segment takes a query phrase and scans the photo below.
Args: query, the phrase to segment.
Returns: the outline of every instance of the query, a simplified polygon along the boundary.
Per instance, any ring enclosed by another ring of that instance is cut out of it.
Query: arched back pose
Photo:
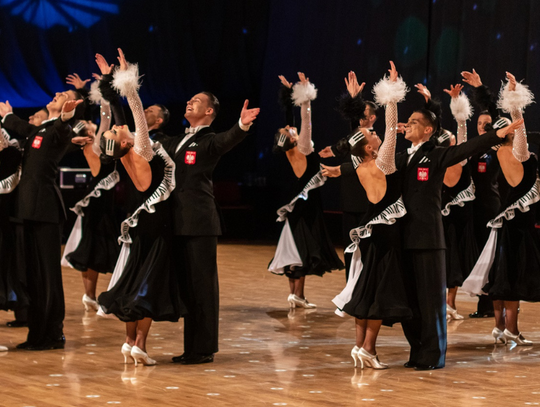
[[[301,107],[301,125],[300,134],[296,133],[296,128],[287,126],[279,130],[275,137],[274,152],[284,151],[291,167],[290,178],[292,182],[290,189],[291,202],[277,210],[279,216],[277,221],[284,222],[283,228],[274,257],[268,266],[268,270],[275,274],[284,275],[289,278],[290,293],[288,299],[291,308],[316,308],[315,304],[309,302],[304,295],[305,276],[310,275],[321,275],[332,270],[343,268],[343,264],[337,255],[324,224],[321,198],[319,188],[327,181],[320,171],[319,156],[314,152],[311,140],[311,102],[316,96],[316,90],[303,73],[298,73],[300,82],[293,86],[292,97],[296,105]],[[292,86],[282,75],[280,79],[285,86]]]
[[[495,325],[492,334],[496,343],[500,340],[505,344],[510,340],[519,345],[528,345],[533,343],[523,337],[518,328],[518,309],[520,300],[531,301],[540,301],[540,239],[535,229],[535,214],[540,197],[540,180],[538,176],[538,162],[536,156],[528,152],[527,136],[522,117],[523,109],[532,102],[533,96],[526,86],[516,82],[515,77],[507,72],[508,81],[501,91],[499,105],[504,111],[510,113],[514,121],[521,124],[513,133],[508,135],[497,153],[504,177],[509,186],[509,193],[500,213],[488,223],[491,233],[477,264],[469,277],[463,284],[463,290],[473,294],[488,293],[494,299]]]
[[[153,365],[157,363],[146,354],[146,340],[152,321],[169,321],[176,322],[184,312],[184,307],[180,300],[177,280],[171,270],[170,257],[170,246],[172,238],[168,200],[171,192],[175,187],[174,172],[175,164],[159,143],[154,143],[150,140],[141,101],[138,95],[138,69],[136,65],[128,65],[121,50],[119,50],[120,69],[114,73],[113,85],[128,101],[135,120],[136,134],[132,134],[125,125],[113,126],[112,130],[105,132],[101,140],[102,151],[105,155],[120,159],[126,170],[136,191],[138,207],[130,208],[131,217],[122,222],[119,240],[123,246],[108,290],[98,296],[98,302],[105,313],[111,313],[126,323],[126,341],[121,349],[126,362],[129,357],[133,358],[136,364]]]
[[[342,317],[344,312],[355,317],[356,327],[356,346],[350,351],[356,366],[359,359],[362,367],[366,366],[376,369],[385,369],[389,366],[380,362],[376,350],[376,340],[382,323],[389,325],[412,317],[412,312],[408,306],[401,264],[400,220],[406,213],[401,196],[401,180],[395,166],[395,150],[398,118],[397,103],[403,100],[407,91],[406,85],[398,75],[394,65],[391,61],[390,77],[386,77],[374,86],[375,99],[378,104],[386,107],[386,127],[384,143],[380,146],[379,136],[362,127],[350,140],[352,145],[351,152],[361,160],[356,169],[356,173],[366,192],[371,205],[361,224],[349,232],[353,243],[346,249],[353,254],[349,278],[345,289],[332,300],[337,307],[336,313]],[[324,173],[330,173],[330,169],[326,167]]]
[[[100,145],[102,134],[111,127],[111,104],[119,104],[118,95],[109,87],[112,80],[111,68],[100,54],[96,54],[96,61],[103,76],[98,76],[96,81],[91,85],[90,100],[100,105],[100,128],[96,131],[96,125],[90,122],[82,121],[74,128],[78,135],[71,140],[77,144],[83,145],[83,151],[93,177],[88,187],[85,197],[74,205],[72,209],[77,215],[76,222],[66,244],[62,261],[62,266],[69,266],[81,271],[85,292],[82,301],[86,311],[98,310],[98,304],[96,300],[96,289],[99,273],[112,273],[114,269],[120,250],[117,242],[118,224],[115,217],[114,198],[114,189],[121,177],[116,169],[117,161],[108,159],[102,162]]]
[[[457,291],[474,266],[479,254],[474,232],[473,205],[475,198],[475,186],[471,177],[471,171],[468,159],[447,168],[443,183],[442,196],[442,211],[446,245],[446,281],[448,290],[446,310],[448,319],[460,320],[464,317],[458,314],[455,302]],[[450,108],[458,126],[457,133],[457,145],[467,141],[467,131],[466,122],[472,115],[472,108],[466,95],[461,92],[463,86],[459,84],[443,90],[451,96]],[[444,143],[448,143],[448,146],[456,144],[456,139],[451,133],[447,132],[438,137]]]

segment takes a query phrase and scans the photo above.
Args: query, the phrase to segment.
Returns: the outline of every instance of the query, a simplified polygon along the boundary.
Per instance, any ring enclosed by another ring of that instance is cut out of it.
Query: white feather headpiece
[[[372,92],[375,96],[374,97],[375,102],[379,105],[382,106],[386,105],[390,103],[396,103],[400,102],[404,100],[406,94],[409,90],[401,77],[398,77],[396,81],[391,81],[389,76],[385,76],[378,82],[374,86]]]
[[[503,84],[499,93],[499,99],[497,105],[497,107],[507,113],[510,113],[514,110],[519,110],[523,113],[523,109],[534,102],[534,97],[533,93],[529,90],[528,86],[517,82],[515,91],[509,91],[509,82],[505,83],[507,84]]]
[[[128,68],[124,70],[117,69],[113,75],[112,87],[118,91],[122,97],[126,97],[131,91],[138,91],[141,85],[139,82],[139,78],[140,78],[137,64],[128,63]]]
[[[296,106],[301,106],[304,102],[315,100],[317,96],[317,90],[315,87],[315,85],[309,82],[305,84],[298,82],[293,87],[292,97],[293,101]]]
[[[450,104],[451,111],[456,121],[461,122],[469,120],[472,116],[474,112],[472,107],[468,98],[464,93],[460,93],[457,98],[452,98]]]

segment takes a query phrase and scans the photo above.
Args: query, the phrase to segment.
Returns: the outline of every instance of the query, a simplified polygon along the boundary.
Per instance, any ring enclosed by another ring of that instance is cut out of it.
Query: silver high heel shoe
[[[446,306],[447,318],[447,319],[462,320],[465,318],[462,315],[458,314],[457,310],[453,308],[447,304]]]
[[[505,329],[503,333],[503,335],[506,341],[510,340],[516,343],[517,346],[533,345],[533,342],[524,338],[520,332],[516,335],[512,334],[511,332],[506,329]]]
[[[289,297],[289,303],[292,305],[294,302],[295,307],[308,309],[312,309],[318,307],[314,304],[310,303],[309,302],[306,298],[303,299],[298,296],[294,294],[290,294]]]
[[[355,369],[357,366],[357,362],[359,359],[361,368],[362,370],[364,367],[362,358],[358,355],[358,353],[360,350],[360,348],[356,346],[354,346],[354,347],[351,351],[351,357],[352,357],[354,361],[354,365]]]
[[[124,357],[124,363],[127,364],[128,362],[128,357],[134,360],[133,356],[131,355],[132,347],[128,343],[124,343],[122,346],[121,351]]]
[[[291,309],[293,309],[297,306],[296,305],[294,301],[294,294],[289,294],[288,299],[289,300],[287,300],[289,304]]]
[[[503,330],[502,332],[499,328],[495,327],[492,331],[492,335],[494,339],[494,343],[497,344],[499,339],[505,346],[507,342]]]
[[[140,363],[141,363],[146,366],[150,366],[158,364],[157,363],[157,362],[149,357],[148,354],[138,347],[137,346],[133,346],[130,354],[133,359],[134,359],[135,365],[136,366]]]
[[[367,367],[370,367],[377,370],[388,369],[389,367],[388,365],[381,362],[379,360],[377,355],[373,355],[368,352],[363,348],[359,348],[361,349],[358,352],[358,356],[362,361],[366,363]]]
[[[84,294],[82,298],[82,302],[86,311],[97,311],[99,307],[99,306],[96,300],[91,299],[88,295]]]

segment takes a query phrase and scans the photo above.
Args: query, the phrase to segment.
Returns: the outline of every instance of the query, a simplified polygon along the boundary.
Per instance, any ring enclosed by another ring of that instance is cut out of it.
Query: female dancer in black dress
[[[342,317],[344,312],[355,317],[356,327],[356,346],[350,351],[356,366],[359,359],[362,369],[366,365],[375,369],[385,369],[389,366],[380,362],[376,350],[376,340],[382,323],[389,325],[412,317],[412,312],[408,305],[401,265],[401,246],[399,226],[400,220],[406,213],[401,196],[401,178],[395,167],[395,150],[398,118],[397,111],[397,103],[404,99],[407,89],[405,84],[396,71],[394,64],[391,61],[390,75],[374,86],[375,102],[386,107],[386,128],[384,144],[379,148],[380,140],[377,136],[366,129],[362,129],[351,138],[353,144],[351,153],[360,158],[361,162],[356,169],[358,177],[366,192],[371,205],[361,225],[351,231],[350,235],[353,242],[346,250],[353,253],[349,278],[345,289],[332,300],[337,307],[336,313]]]
[[[89,98],[95,103],[101,105],[100,124],[99,129],[96,133],[96,125],[87,121],[80,121],[74,130],[78,135],[71,140],[75,143],[83,144],[83,151],[93,177],[84,198],[75,204],[71,210],[77,214],[76,222],[66,244],[62,261],[62,266],[69,266],[81,271],[85,290],[82,301],[86,311],[98,310],[98,304],[96,300],[96,289],[99,273],[112,273],[120,251],[117,241],[118,229],[118,223],[115,218],[114,197],[114,188],[120,179],[115,160],[101,160],[100,140],[103,133],[110,128],[111,120],[111,108],[110,103],[118,103],[118,96],[110,101],[104,98],[99,88],[107,86],[108,81],[100,77],[92,85]],[[111,67],[107,65],[103,57],[97,53],[96,60],[103,76],[110,76]]]
[[[120,158],[136,190],[139,206],[130,211],[132,215],[122,223],[120,240],[123,246],[108,289],[97,298],[102,310],[107,314],[111,313],[126,323],[126,341],[121,349],[126,362],[129,356],[137,363],[152,365],[157,363],[146,354],[146,341],[152,320],[176,322],[185,311],[179,297],[177,280],[170,266],[170,244],[172,240],[168,199],[175,186],[174,173],[175,164],[159,143],[153,143],[149,137],[144,111],[138,93],[138,69],[136,65],[128,65],[121,50],[119,49],[120,70],[116,71],[114,75],[113,87],[119,90],[122,96],[126,96],[134,117],[136,126],[136,136],[129,132],[127,126],[113,126],[112,130],[105,132],[101,141],[102,150],[106,155],[116,158]]]
[[[533,101],[533,95],[524,85],[517,83],[513,75],[507,73],[508,82],[502,91],[498,106],[511,114],[515,124],[521,124],[513,133],[509,134],[497,154],[509,191],[504,208],[488,225],[491,229],[490,237],[476,265],[468,279],[463,284],[462,289],[473,294],[489,294],[493,299],[495,315],[495,327],[492,332],[495,342],[501,341],[506,344],[510,339],[518,345],[529,345],[533,343],[523,337],[518,328],[518,316],[519,300],[540,301],[540,238],[535,230],[535,215],[537,204],[540,199],[540,180],[538,176],[538,162],[535,156],[528,151],[527,138],[522,116],[523,109]]]
[[[314,152],[311,140],[311,110],[310,103],[316,96],[316,90],[303,73],[299,73],[300,82],[293,87],[292,97],[296,105],[301,107],[301,116],[302,120],[300,134],[297,135],[296,128],[287,126],[276,134],[274,151],[285,151],[292,170],[290,178],[294,180],[290,190],[291,202],[278,210],[278,221],[285,223],[274,256],[267,269],[275,274],[286,275],[289,279],[290,292],[288,299],[291,308],[316,308],[315,304],[310,303],[304,296],[305,275],[322,275],[327,272],[344,267],[333,246],[324,223],[321,198],[319,189],[327,180],[321,174],[318,154]],[[282,75],[280,78],[284,86],[292,86]]]
[[[442,193],[442,211],[446,243],[446,278],[448,291],[447,296],[447,319],[453,319],[460,320],[465,318],[457,312],[455,301],[458,289],[469,274],[475,264],[479,254],[474,232],[473,203],[475,199],[475,187],[472,180],[468,160],[464,161],[448,168],[445,175]],[[472,116],[472,108],[466,95],[461,93],[462,85],[458,84],[445,91],[452,97],[450,105],[452,113],[458,125],[457,138],[457,145],[467,141],[467,131],[466,122]],[[439,145],[456,145],[455,137],[449,132],[443,129],[444,133],[439,136]]]

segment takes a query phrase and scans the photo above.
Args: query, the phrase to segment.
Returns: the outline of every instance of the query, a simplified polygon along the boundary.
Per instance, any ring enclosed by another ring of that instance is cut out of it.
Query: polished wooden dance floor
[[[262,245],[220,244],[219,253],[221,307],[220,351],[212,364],[183,366],[171,363],[171,357],[182,353],[182,323],[154,323],[148,343],[148,353],[159,362],[153,367],[124,365],[120,349],[124,339],[124,326],[119,321],[97,317],[94,313],[85,313],[81,304],[82,282],[78,272],[64,268],[67,313],[65,323],[66,349],[42,352],[16,351],[15,345],[25,340],[27,328],[7,328],[4,323],[14,318],[12,313],[0,313],[0,343],[9,346],[9,352],[0,353],[0,406],[101,406],[114,405],[137,406],[365,406],[499,406],[540,405],[540,304],[522,304],[520,318],[522,333],[538,345],[526,347],[494,345],[490,333],[493,327],[492,319],[455,321],[449,324],[449,345],[446,369],[427,372],[416,372],[402,367],[408,356],[408,347],[399,325],[381,330],[378,352],[381,360],[390,364],[390,370],[354,369],[349,353],[354,344],[354,324],[351,318],[341,318],[335,315],[331,300],[344,284],[344,272],[307,279],[307,297],[319,307],[315,310],[289,311],[287,302],[288,286],[285,278],[270,274],[265,268],[275,247]],[[475,310],[476,300],[459,294],[458,307],[463,316]],[[109,281],[107,276],[100,281],[99,287],[104,289]]]

